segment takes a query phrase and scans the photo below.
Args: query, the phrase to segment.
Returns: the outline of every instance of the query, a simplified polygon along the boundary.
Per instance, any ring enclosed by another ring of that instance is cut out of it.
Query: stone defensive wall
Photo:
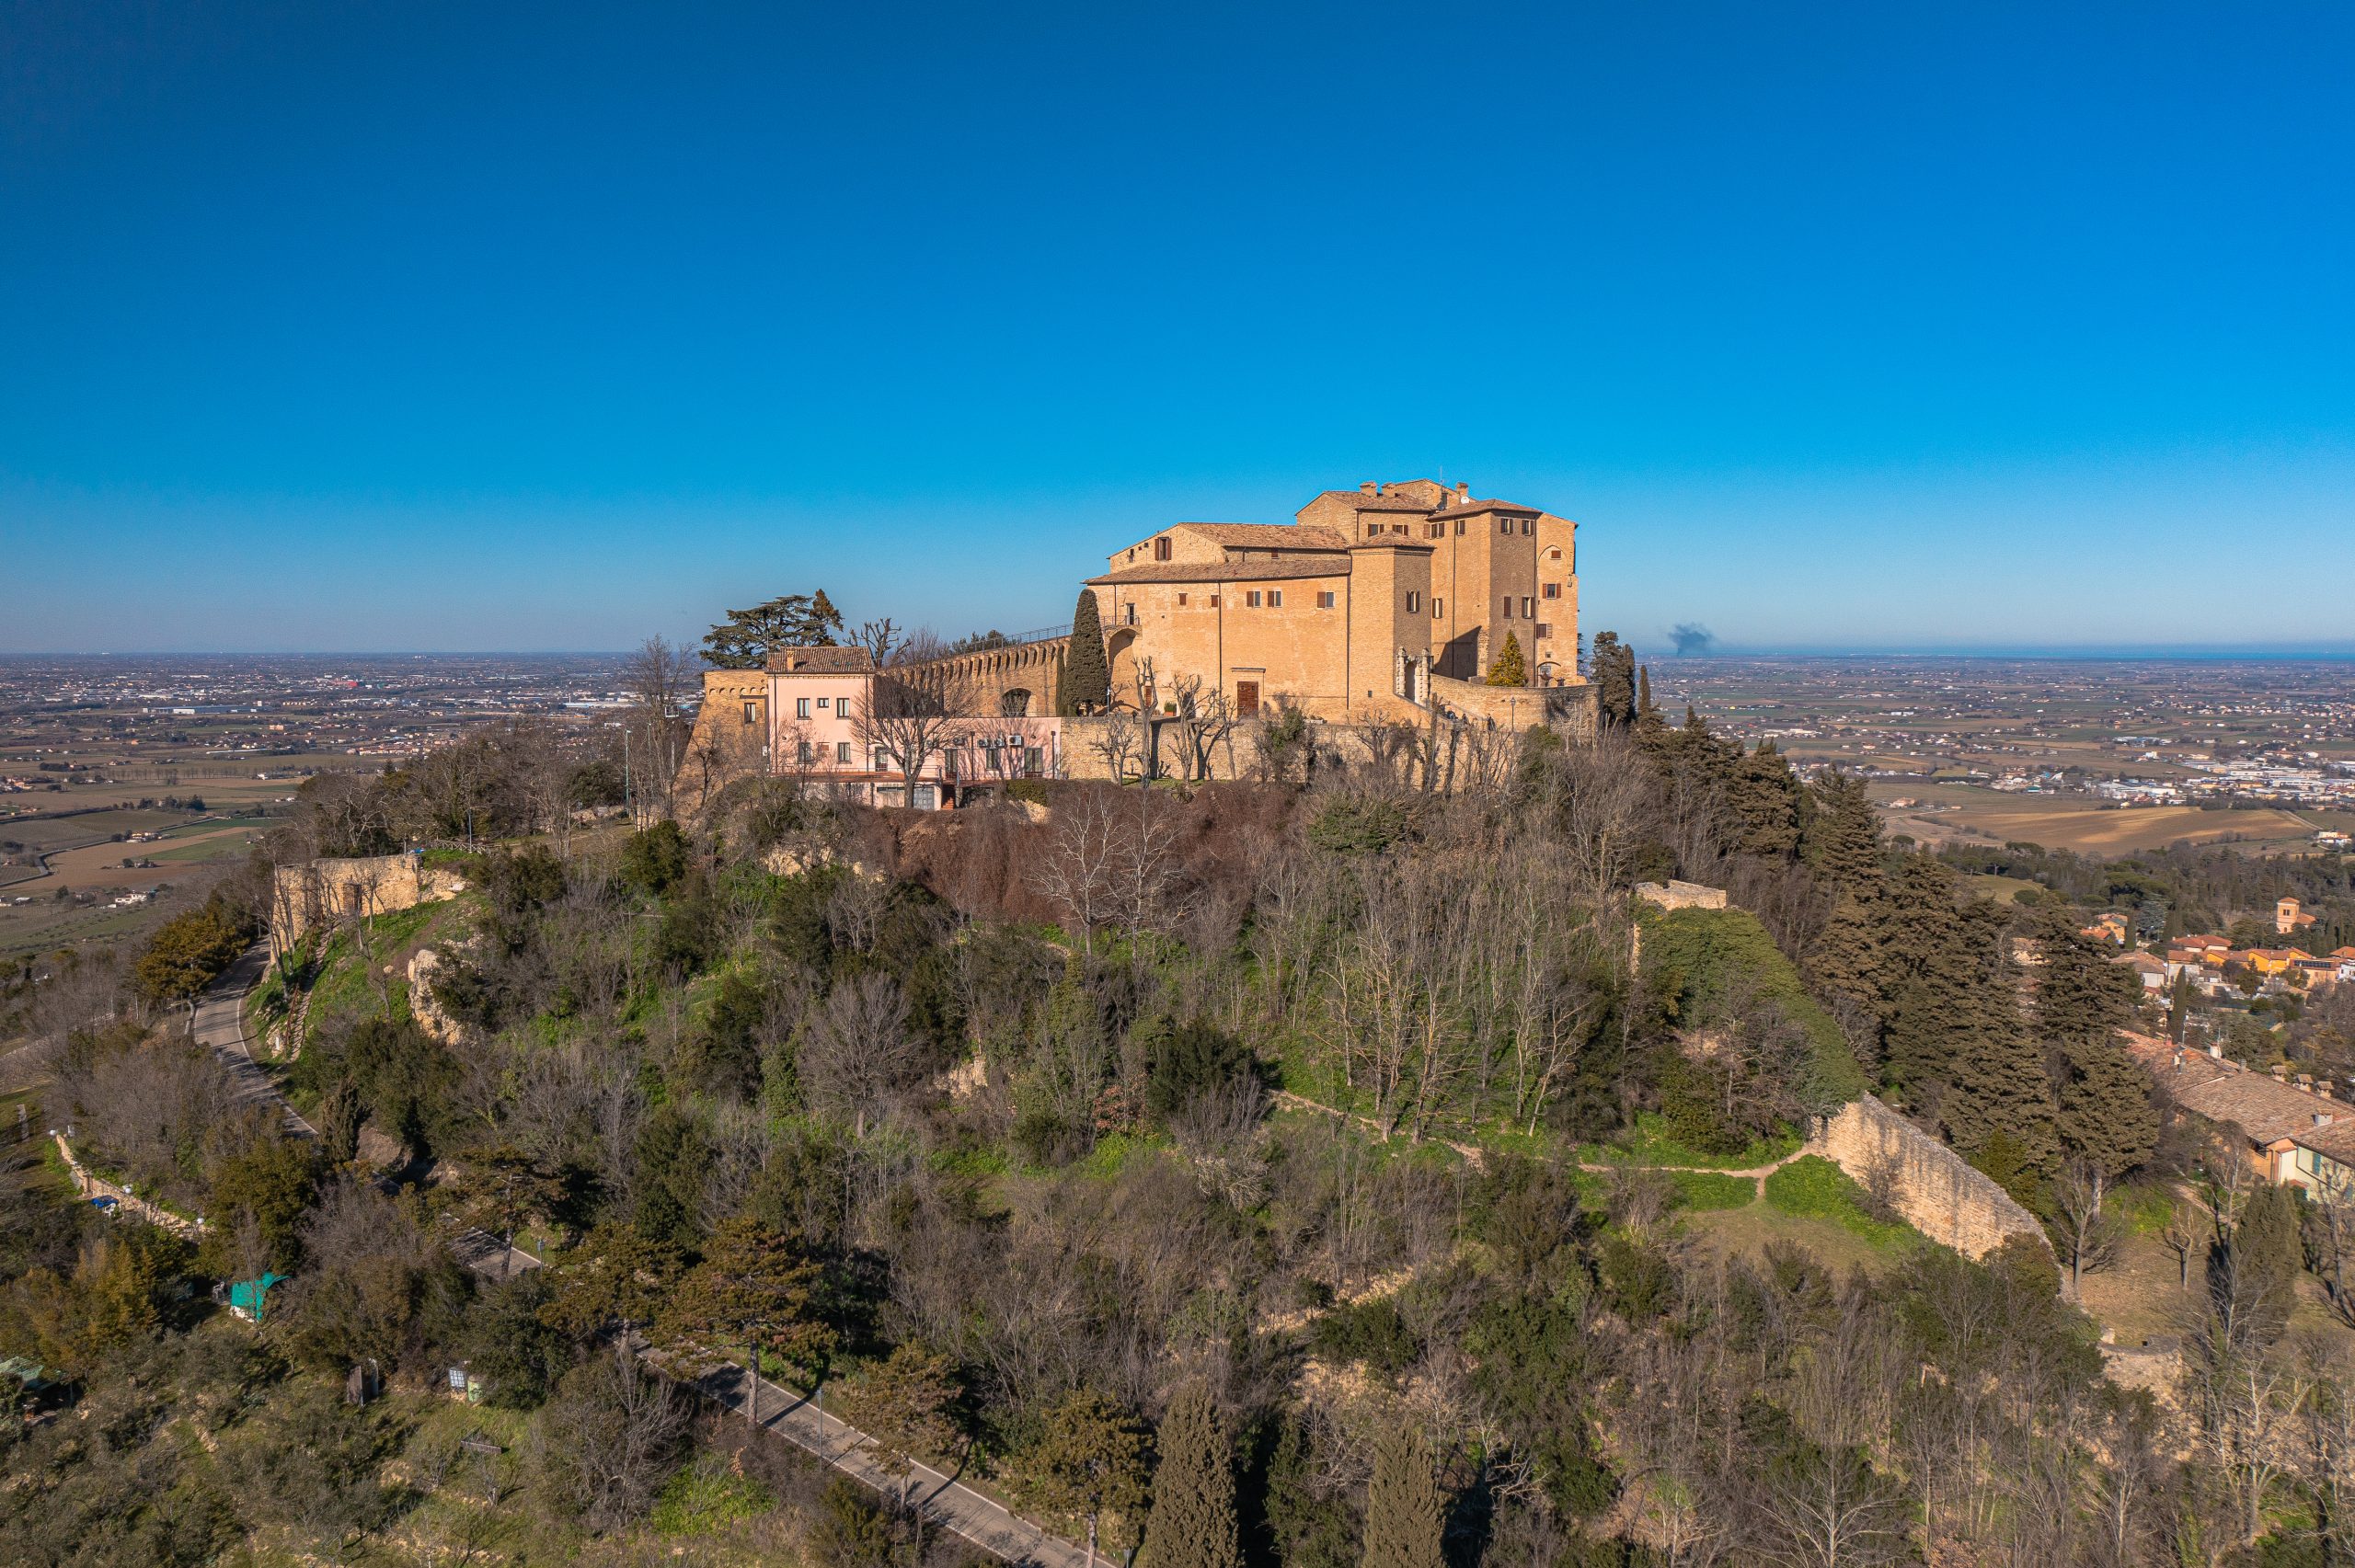
[[[270,937],[272,956],[282,955],[309,930],[336,921],[393,912],[423,903],[454,898],[467,884],[450,868],[427,866],[419,853],[400,853],[375,857],[323,858],[297,866],[279,866],[273,880]]]
[[[913,667],[939,678],[940,686],[956,694],[958,707],[974,715],[1045,716],[1056,713],[1058,681],[1070,637],[1066,635],[947,657]]]
[[[2034,1238],[2039,1245],[2048,1244],[2040,1223],[1993,1180],[1971,1166],[1953,1150],[1873,1096],[1867,1095],[1816,1121],[1805,1150],[1829,1159],[1870,1192],[1884,1194],[1900,1215],[1924,1235],[1976,1260],[2020,1235]]]
[[[1589,683],[1547,687],[1500,687],[1433,674],[1429,677],[1430,705],[1443,716],[1481,727],[1522,730],[1542,724],[1560,729],[1568,739],[1591,739],[1596,728],[1598,689]]]

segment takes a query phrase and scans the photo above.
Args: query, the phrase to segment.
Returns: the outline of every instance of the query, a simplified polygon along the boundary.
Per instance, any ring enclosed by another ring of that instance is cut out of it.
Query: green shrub
[[[1308,841],[1318,849],[1338,853],[1377,853],[1388,850],[1407,834],[1407,818],[1404,807],[1395,801],[1342,797],[1328,802],[1317,814],[1308,828]]]
[[[1868,1194],[1835,1164],[1821,1156],[1808,1155],[1794,1161],[1766,1177],[1766,1200],[1773,1208],[1798,1217],[1821,1219],[1838,1224],[1878,1246],[1894,1246],[1919,1236],[1903,1222],[1884,1222],[1871,1218]]]
[[[1383,1299],[1338,1308],[1316,1321],[1311,1337],[1318,1354],[1337,1362],[1363,1361],[1373,1370],[1391,1376],[1403,1371],[1419,1357],[1423,1347],[1393,1300]]]
[[[682,1468],[671,1479],[657,1498],[649,1521],[656,1533],[669,1537],[694,1537],[718,1534],[735,1523],[775,1508],[775,1498],[755,1480],[730,1472],[712,1459]]]
[[[1866,1080],[1837,1023],[1808,993],[1797,972],[1755,916],[1744,910],[1688,909],[1656,915],[1647,909],[1641,915],[1645,972],[1680,976],[1680,1006],[1685,1017],[1706,1015],[1713,1002],[1739,982],[1752,988],[1762,999],[1771,1000],[1807,1035],[1810,1067],[1805,1082],[1795,1086],[1809,1110],[1826,1113],[1865,1093]]]

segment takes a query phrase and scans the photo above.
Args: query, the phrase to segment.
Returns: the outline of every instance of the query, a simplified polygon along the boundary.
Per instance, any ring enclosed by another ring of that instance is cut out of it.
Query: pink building
[[[833,797],[867,805],[944,808],[1017,778],[1057,776],[1061,771],[1061,722],[1053,717],[971,716],[926,711],[938,705],[913,699],[876,667],[867,650],[854,647],[782,649],[767,658],[767,771],[774,776],[797,778]],[[912,771],[917,779],[911,793],[905,775]]]

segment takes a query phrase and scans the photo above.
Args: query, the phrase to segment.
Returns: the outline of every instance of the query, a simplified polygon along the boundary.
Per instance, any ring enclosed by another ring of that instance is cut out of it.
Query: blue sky
[[[2355,649],[2355,11],[2343,6],[114,6],[63,0],[0,9],[0,650],[594,648],[695,633],[728,606],[821,584],[847,610],[958,631],[1063,620],[1079,580],[1112,544],[1175,519],[1281,520],[1321,486],[1431,475],[1579,518],[1587,624],[1656,647],[1680,621],[1751,648],[2229,646]]]

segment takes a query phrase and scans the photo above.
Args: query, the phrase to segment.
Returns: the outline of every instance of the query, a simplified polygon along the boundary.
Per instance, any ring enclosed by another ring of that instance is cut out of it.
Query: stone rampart
[[[408,909],[421,903],[453,898],[465,887],[465,880],[451,869],[425,865],[421,854],[405,853],[381,856],[314,860],[302,865],[278,867],[274,878],[270,934],[272,956],[283,954],[309,930],[342,919],[357,919]]]
[[[1557,727],[1572,739],[1591,738],[1595,729],[1596,688],[1587,683],[1549,687],[1499,686],[1433,674],[1429,680],[1430,703],[1443,716],[1483,727],[1520,730],[1542,724]]]
[[[1070,638],[1068,635],[945,657],[913,667],[934,677],[927,683],[948,694],[956,711],[979,716],[1047,716],[1056,713],[1058,680]]]
[[[1832,1116],[1817,1118],[1806,1151],[1828,1158],[1869,1191],[1884,1195],[1898,1213],[1927,1237],[1975,1259],[1995,1250],[2016,1236],[2028,1236],[2045,1245],[2044,1231],[2035,1218],[1990,1178],[1967,1163],[1954,1150],[1869,1094],[1847,1104]]]

